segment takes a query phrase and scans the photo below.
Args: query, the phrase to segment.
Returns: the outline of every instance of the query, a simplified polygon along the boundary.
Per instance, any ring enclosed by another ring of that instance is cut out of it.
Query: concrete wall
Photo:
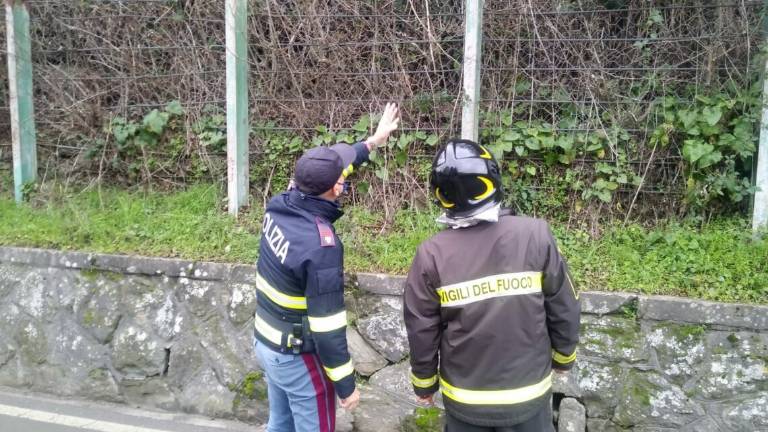
[[[0,385],[36,390],[59,395],[111,401],[239,419],[256,423],[266,418],[265,384],[251,351],[252,315],[255,306],[254,267],[248,266],[0,247]],[[555,400],[562,430],[608,431],[629,429],[640,431],[745,431],[768,430],[768,306],[722,304],[669,297],[649,297],[615,293],[582,293],[583,329],[577,370],[557,380]],[[407,374],[407,343],[402,318],[402,278],[377,275],[350,275],[347,302],[352,324],[347,334],[363,390],[363,403],[353,416],[341,413],[339,430],[379,431],[398,430],[402,419],[413,410]]]

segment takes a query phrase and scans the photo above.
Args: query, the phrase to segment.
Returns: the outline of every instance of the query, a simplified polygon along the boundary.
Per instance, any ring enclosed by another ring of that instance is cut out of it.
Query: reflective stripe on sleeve
[[[318,317],[308,316],[309,323],[311,331],[316,333],[321,332],[328,332],[345,327],[347,324],[347,316],[345,310],[330,316],[324,317]]]
[[[267,323],[257,314],[254,319],[254,323],[256,331],[268,340],[276,345],[282,345],[282,333],[278,330],[274,328]]]
[[[436,290],[440,298],[441,307],[453,307],[493,298],[540,293],[542,289],[542,272],[519,272],[515,273],[498,274],[441,287]]]
[[[442,393],[447,397],[455,401],[466,404],[475,405],[508,405],[521,403],[535,399],[543,395],[551,388],[552,382],[552,376],[550,372],[544,379],[537,383],[528,386],[506,390],[487,390],[487,391],[463,389],[455,387],[446,382],[443,378],[439,379],[442,389]]]
[[[342,176],[346,178],[354,172],[354,165],[352,164],[351,163],[348,167],[343,170],[342,175]]]
[[[330,379],[335,382],[339,381],[344,378],[352,374],[354,370],[351,360],[345,364],[335,368],[329,368],[324,366],[324,370]]]
[[[562,364],[567,364],[573,362],[576,358],[577,354],[576,354],[575,350],[574,353],[568,356],[561,354],[555,350],[553,350],[553,352],[552,357],[555,362]]]
[[[426,379],[422,379],[417,377],[411,372],[411,381],[414,386],[421,388],[428,388],[432,386],[437,383],[438,378],[437,374],[431,377]]]
[[[260,274],[257,274],[256,285],[257,290],[264,294],[273,302],[278,305],[289,309],[306,310],[307,308],[306,297],[292,296],[287,295],[279,291],[268,283]]]

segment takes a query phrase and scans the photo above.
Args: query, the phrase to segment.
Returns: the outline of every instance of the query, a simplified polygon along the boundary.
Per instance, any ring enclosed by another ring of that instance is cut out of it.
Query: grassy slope
[[[0,244],[9,245],[184,258],[188,259],[252,263],[257,257],[260,210],[246,214],[237,221],[222,212],[222,195],[215,186],[199,185],[184,191],[169,194],[130,192],[108,189],[66,194],[59,191],[34,200],[32,205],[16,206],[8,193],[0,194]],[[714,222],[701,229],[683,225],[675,225],[649,230],[636,226],[608,226],[600,239],[592,239],[583,231],[553,228],[580,289],[616,290],[658,294],[684,295],[716,300],[768,302],[768,240],[752,241],[746,221],[731,219]],[[336,226],[345,243],[347,270],[406,273],[416,245],[440,228],[434,222],[435,213],[401,211],[386,225],[383,216],[358,208],[350,208]]]

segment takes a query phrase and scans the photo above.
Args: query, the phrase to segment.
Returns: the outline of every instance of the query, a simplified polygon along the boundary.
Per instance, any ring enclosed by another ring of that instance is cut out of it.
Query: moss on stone
[[[47,339],[42,329],[30,323],[25,326],[21,327],[20,331],[16,334],[16,338],[20,346],[19,351],[22,355],[23,361],[28,361],[37,364],[43,364],[47,359]]]
[[[365,294],[358,284],[356,280],[354,281],[345,281],[347,282],[344,287],[344,291],[345,295],[351,296],[352,298],[357,299],[361,298]]]
[[[437,432],[442,431],[442,412],[439,408],[433,407],[428,408],[416,408],[412,414],[404,418],[401,424],[401,430],[404,432]]]
[[[630,371],[625,389],[625,394],[629,395],[630,399],[635,401],[643,406],[651,406],[651,394],[659,390],[659,389],[653,382],[649,381],[649,376],[639,371]]]
[[[95,314],[94,314],[93,310],[89,309],[88,308],[83,315],[83,322],[86,326],[90,326],[93,325],[96,320]]]
[[[626,304],[619,309],[619,313],[623,315],[626,318],[631,320],[636,321],[638,316],[638,305],[637,301],[633,301]]]
[[[594,345],[598,347],[603,348],[605,347],[605,343],[601,340],[596,338],[587,338],[586,340],[585,338],[585,343],[589,345]]]
[[[636,347],[636,332],[622,327],[605,327],[598,330],[599,332],[608,336],[612,339],[616,346],[620,348],[632,348]]]
[[[250,399],[265,400],[267,399],[267,394],[265,386],[262,385],[263,375],[261,372],[253,371],[248,373],[244,379],[242,385],[242,393]]]
[[[263,373],[259,371],[250,371],[238,385],[230,384],[229,389],[237,394],[236,399],[242,398],[252,400],[267,400],[267,392],[266,387],[263,383]]]
[[[252,371],[247,374],[239,384],[228,384],[229,390],[235,393],[232,405],[233,411],[237,411],[245,400],[255,401],[267,401],[267,388],[263,381],[263,373],[259,371]]]
[[[727,336],[727,340],[734,346],[738,345],[739,341],[739,338],[733,333],[732,333]]]
[[[669,327],[674,337],[681,341],[684,341],[690,339],[699,339],[705,334],[706,330],[706,326],[702,325],[670,325]]]
[[[644,406],[650,406],[650,394],[649,389],[644,386],[636,386],[632,388],[633,397],[640,401]]]
[[[105,369],[99,368],[95,369],[93,369],[89,371],[88,375],[90,379],[97,380],[101,380],[107,377],[108,373]]]
[[[356,312],[351,310],[347,310],[347,325],[350,327],[356,328],[357,324],[357,321],[358,317]]]
[[[91,269],[84,269],[80,271],[80,274],[85,280],[93,282],[101,277],[105,279],[113,282],[117,282],[122,280],[126,277],[122,273],[105,270]]]
[[[80,275],[86,280],[91,281],[93,281],[97,279],[100,273],[98,270],[92,269],[85,269],[80,271]]]

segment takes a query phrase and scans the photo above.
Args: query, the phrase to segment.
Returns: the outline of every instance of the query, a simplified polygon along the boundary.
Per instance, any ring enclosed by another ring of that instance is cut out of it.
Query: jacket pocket
[[[329,268],[325,269],[317,270],[316,277],[317,275],[317,285],[319,294],[331,293],[343,290],[343,272],[341,268]]]

